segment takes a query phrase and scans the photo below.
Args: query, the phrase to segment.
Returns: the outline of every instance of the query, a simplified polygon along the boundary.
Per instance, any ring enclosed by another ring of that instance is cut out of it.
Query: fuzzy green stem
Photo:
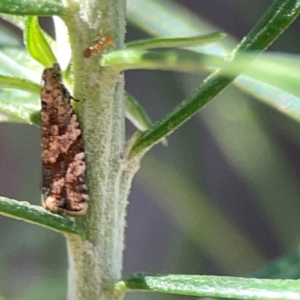
[[[137,168],[138,163],[129,167],[124,160],[125,128],[124,79],[123,75],[117,74],[99,66],[98,61],[100,55],[96,54],[87,59],[82,56],[85,48],[90,47],[99,36],[108,34],[113,37],[115,50],[124,47],[125,21],[125,1],[121,0],[112,1],[108,0],[90,0],[86,1],[68,0],[69,10],[78,12],[63,18],[69,30],[74,76],[74,98],[83,100],[78,102],[77,108],[85,143],[85,152],[87,164],[87,179],[89,195],[89,209],[86,215],[76,220],[85,230],[85,238],[68,235],[67,240],[69,260],[69,281],[68,300],[87,300],[110,299],[118,300],[123,298],[123,292],[114,290],[114,282],[121,276],[124,241],[125,215],[128,193],[133,175]]]

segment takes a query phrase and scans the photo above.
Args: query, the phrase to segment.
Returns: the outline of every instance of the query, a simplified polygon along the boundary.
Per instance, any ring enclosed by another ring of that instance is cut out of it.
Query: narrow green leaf
[[[146,274],[148,273],[138,273],[118,281],[115,285],[116,289],[124,291],[135,290],[139,290],[157,292],[176,294],[195,296],[207,296],[244,299],[282,299],[300,299],[300,281],[293,280],[258,279],[221,276],[180,275]]]
[[[279,53],[269,53],[260,55],[257,59],[253,60],[253,56],[249,54],[244,54],[236,58],[235,61],[223,69],[224,73],[231,75],[235,74],[244,65],[248,64],[248,66],[244,73],[246,75],[253,77],[254,79],[244,76],[239,76],[238,81],[240,85],[240,88],[257,97],[262,97],[264,94],[264,102],[299,122],[300,120],[300,98],[299,81],[300,73],[299,69],[300,61],[300,56],[296,55],[283,54]],[[220,66],[225,64],[214,61],[210,56],[211,62],[206,62],[209,67],[213,64]],[[249,65],[250,60],[253,62]]]
[[[143,131],[150,127],[152,124],[150,117],[147,114],[143,107],[137,102],[135,98],[133,98],[129,93],[125,93],[125,102],[126,116],[133,124],[138,129],[142,131]]]
[[[19,63],[19,60],[22,59],[26,62],[26,57],[25,60],[22,52],[20,52],[20,55],[16,55],[14,59],[0,51],[0,63],[1,67],[0,70],[1,74],[11,75],[14,76],[23,77],[34,82],[39,83],[40,83],[41,79],[41,77],[40,73],[34,71],[34,68],[30,69],[30,68],[25,67]]]
[[[116,51],[103,56],[101,60],[101,65],[105,67],[109,67],[117,71],[121,71],[131,69],[151,69],[172,70],[193,73],[202,73],[213,68],[223,68],[222,72],[227,75],[234,75],[240,72],[244,66],[248,66],[243,72],[247,75],[272,85],[277,86],[277,88],[300,97],[299,84],[299,79],[300,73],[299,69],[300,61],[300,56],[287,54],[275,53],[263,54],[255,59],[255,54],[240,54],[232,63],[228,64],[226,60],[219,56],[214,56],[182,49],[168,50],[147,50],[131,49]],[[300,118],[300,114],[296,117]]]
[[[29,117],[30,122],[35,125],[40,126],[41,122],[41,114],[40,110],[36,111],[35,111],[30,114]]]
[[[137,100],[128,93],[126,91],[125,96],[125,103],[126,117],[135,127],[141,131],[144,131],[149,128],[152,124],[152,122],[150,118],[145,110]],[[167,140],[165,139],[161,142],[165,145],[167,145]]]
[[[300,65],[300,59],[298,55],[279,54],[275,53],[263,54],[254,61],[254,55],[248,54],[243,54],[239,56],[229,65],[222,57],[203,54],[181,49],[169,50],[166,51],[129,49],[112,52],[103,56],[101,62],[102,66],[110,67],[116,71],[120,71],[128,69],[151,69],[174,70],[192,73],[202,73],[213,68],[219,67],[223,67],[222,74],[233,76],[242,70],[242,67],[248,65],[244,72],[245,74],[256,78],[256,80],[239,76],[240,83],[244,80],[248,83],[241,86],[241,88],[250,90],[251,93],[259,93],[263,89],[269,94],[274,93],[272,100],[266,97],[265,101],[270,105],[284,112],[294,119],[300,121],[300,101],[299,80],[300,72],[297,66]],[[260,90],[255,83],[259,80],[261,81]],[[262,84],[262,82],[268,83],[268,86]]]
[[[293,94],[300,98],[299,84],[300,70],[299,72],[300,59],[300,55],[293,55],[277,53],[270,53],[266,54],[262,54],[261,56],[254,60],[252,55],[245,54],[240,56],[231,64],[226,69],[227,74],[232,74],[241,69],[242,66],[246,64],[248,65],[247,69],[245,70],[245,74],[263,82],[274,85],[281,89]],[[248,63],[252,61],[251,65]]]
[[[2,89],[0,93],[0,111],[2,115],[2,121],[9,121],[31,123],[32,121],[31,114],[37,110],[39,106],[36,95],[38,95],[40,90],[40,85],[31,81],[22,78],[9,76],[5,75],[0,75],[0,87],[4,87],[5,89]],[[19,89],[17,90],[11,90],[6,88]]]
[[[17,107],[16,109],[15,106],[13,109],[8,105],[4,103],[0,100],[0,122],[5,123],[3,122],[21,123],[28,123],[28,121],[20,115],[20,114]]]
[[[30,94],[19,91],[16,92],[11,90],[5,90],[0,92],[0,112],[2,116],[2,121],[9,122],[17,122],[32,123],[30,115],[34,112],[39,109],[38,101],[35,105],[33,102],[34,98]]]
[[[132,148],[128,156],[132,157],[138,154],[143,153],[149,149],[155,144],[172,132],[185,122],[209,101],[213,99],[217,95],[237,77],[238,73],[231,75],[227,75],[222,68],[209,76],[192,96],[184,101],[162,120],[154,125],[148,130],[140,134]],[[286,28],[293,22],[300,12],[300,3],[293,0],[277,0],[272,4],[267,12],[251,31],[241,42],[232,53],[232,57],[229,61],[229,65],[245,51],[254,51],[258,54],[267,48],[282,32]],[[247,69],[247,64],[243,68]],[[240,73],[243,69],[238,70]]]
[[[22,202],[2,197],[0,197],[0,214],[6,216],[25,221],[45,227],[62,233],[83,234],[82,230],[78,227],[76,223],[70,219],[62,216],[51,213],[46,210],[40,206],[31,205],[27,202]]]
[[[238,84],[240,89],[257,98],[293,119],[299,122],[300,120],[300,99],[292,94],[285,91],[272,85],[244,76],[239,76],[237,85]]]
[[[34,59],[35,59],[43,65],[48,67],[53,65],[56,60],[55,56],[50,46],[45,37],[45,34],[40,27],[38,21],[38,17],[34,16],[28,16],[25,23],[24,38],[24,42],[28,51]]]
[[[61,15],[65,14],[65,9],[62,3],[62,1],[58,0],[40,0],[36,1],[28,0],[0,0],[0,12],[7,14],[18,15]]]
[[[174,38],[156,38],[144,40],[130,42],[126,44],[126,48],[143,48],[141,49],[160,48],[166,48],[177,47],[177,48],[197,46],[197,45],[214,43],[218,40],[227,35],[220,32],[215,33],[188,37]]]
[[[17,89],[32,93],[38,94],[40,90],[40,85],[32,81],[20,77],[5,75],[1,75],[0,73],[0,87],[4,87]]]
[[[300,121],[300,98],[299,81],[300,73],[299,69],[300,61],[300,56],[296,55],[277,53],[268,53],[260,55],[256,60],[252,54],[243,54],[239,56],[230,64],[223,68],[224,74],[233,75],[237,73],[243,66],[248,65],[244,72],[244,74],[256,79],[254,79],[244,76],[239,76],[239,83],[245,83],[240,85],[241,88],[256,96],[266,95],[264,101],[278,110],[283,112],[298,122]],[[226,63],[217,58],[210,56],[206,56],[205,60],[202,61],[203,66],[210,68],[212,65],[220,67],[224,66]]]
[[[259,278],[286,279],[300,279],[300,272],[299,268],[300,260],[300,245],[297,248],[282,257],[275,260],[267,264],[261,268],[257,271],[251,274],[251,277]]]
[[[198,73],[207,71],[207,68],[212,61],[215,64],[224,64],[224,61],[222,57],[206,55],[187,50],[181,49],[167,50],[163,49],[159,50],[149,50],[129,49],[127,50],[121,50],[108,53],[101,58],[100,63],[102,67],[109,67],[116,72],[132,69],[151,69],[155,70],[159,69],[166,70],[171,70],[194,73]]]

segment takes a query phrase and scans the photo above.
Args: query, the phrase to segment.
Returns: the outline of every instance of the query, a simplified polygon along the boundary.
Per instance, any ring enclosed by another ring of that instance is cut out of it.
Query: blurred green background
[[[187,123],[168,138],[168,146],[158,145],[143,159],[140,170],[134,180],[129,201],[126,234],[126,247],[124,255],[124,275],[139,271],[188,274],[249,275],[265,264],[295,248],[299,245],[300,195],[299,181],[300,177],[300,124],[272,108],[231,86],[203,109]],[[0,299],[27,300],[65,299],[67,260],[65,241],[60,234],[22,222],[0,216]],[[0,123],[0,195],[36,204],[40,203],[41,164],[40,157],[40,129],[29,125]],[[171,72],[139,71],[126,71],[126,89],[140,101],[154,121],[158,120],[194,91],[204,77]],[[206,1],[184,0],[171,2],[193,16],[197,15],[238,40],[247,33],[273,1]],[[298,54],[300,22],[295,22],[270,49]],[[150,37],[128,19],[127,41]],[[127,299],[175,298],[180,296],[132,293],[127,295]],[[42,19],[43,27],[51,33],[52,24],[50,19]],[[128,123],[128,136],[134,132],[133,126]],[[16,29],[15,33],[21,41],[21,32]],[[7,27],[7,23],[3,21],[2,26]]]

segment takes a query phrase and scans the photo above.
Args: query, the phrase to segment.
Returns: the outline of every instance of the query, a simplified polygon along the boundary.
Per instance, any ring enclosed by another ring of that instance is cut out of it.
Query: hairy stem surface
[[[78,237],[74,235],[66,235],[69,255],[69,283],[68,300],[123,299],[123,293],[114,290],[113,285],[116,280],[121,277],[123,244],[124,244],[125,211],[127,203],[127,197],[133,175],[137,169],[137,165],[128,166],[124,160],[124,143],[125,137],[124,120],[125,116],[124,101],[124,88],[123,75],[116,74],[99,66],[98,62],[100,53],[91,55],[88,59],[83,57],[84,49],[93,45],[95,41],[105,35],[113,36],[115,50],[123,47],[125,28],[125,4],[124,0],[110,1],[99,0],[79,1],[69,1],[69,9],[76,13],[63,18],[69,30],[72,53],[74,77],[74,97],[80,100],[77,107],[80,120],[82,125],[87,165],[87,175],[89,194],[89,209],[87,215],[76,220],[86,232],[84,237]]]

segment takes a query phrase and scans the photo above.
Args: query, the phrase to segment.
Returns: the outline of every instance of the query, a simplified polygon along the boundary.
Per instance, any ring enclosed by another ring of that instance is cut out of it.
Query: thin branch
[[[132,146],[129,152],[129,157],[133,157],[144,153],[165,137],[171,133],[195,114],[196,112],[217,95],[235,79],[242,70],[231,76],[226,75],[226,66],[215,72],[207,78],[199,88],[194,95],[184,101],[162,120],[155,124],[148,130],[140,134]],[[231,61],[233,64],[238,56],[246,51],[253,51],[257,54],[263,52],[296,18],[300,12],[300,3],[293,0],[276,0],[273,4],[262,18],[250,32],[241,42],[232,53]],[[246,64],[243,68],[247,68]]]
[[[35,206],[30,204],[26,202],[22,202],[2,197],[0,197],[0,214],[6,216],[21,220],[42,226],[62,233],[70,233],[79,235],[83,235],[83,230],[73,221],[69,218],[54,214],[47,211],[40,206]]]

